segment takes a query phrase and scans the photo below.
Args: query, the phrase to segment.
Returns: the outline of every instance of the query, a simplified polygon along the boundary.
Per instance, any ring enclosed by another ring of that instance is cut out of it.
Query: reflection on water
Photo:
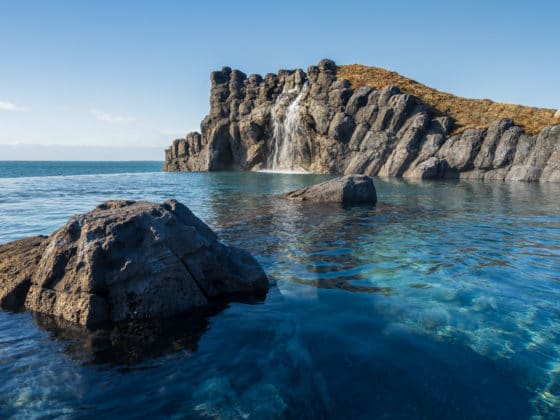
[[[455,418],[555,418],[560,409],[560,219],[560,185],[512,183],[375,181],[380,201],[376,207],[347,207],[288,202],[277,198],[276,194],[326,179],[322,176],[257,173],[85,175],[78,177],[0,179],[0,242],[52,231],[73,213],[86,211],[107,198],[128,198],[161,201],[167,197],[177,197],[218,231],[224,241],[248,249],[258,258],[275,284],[263,304],[236,303],[191,323],[171,322],[155,326],[106,332],[103,338],[85,336],[36,320],[48,330],[36,327],[30,314],[0,314],[0,410],[25,418],[39,414],[74,416],[87,410],[100,415],[130,415],[128,407],[136,407],[144,415],[237,418],[303,417],[336,418],[406,417]]]
[[[173,318],[163,319],[140,320],[117,324],[111,327],[91,331],[86,328],[59,318],[38,313],[32,314],[37,325],[49,332],[51,337],[56,340],[61,340],[64,347],[64,352],[71,357],[84,363],[101,364],[109,364],[117,366],[139,364],[147,359],[181,351],[187,356],[196,351],[198,347],[198,342],[207,329],[210,318],[223,310],[226,305],[215,305],[206,309],[179,315]]]

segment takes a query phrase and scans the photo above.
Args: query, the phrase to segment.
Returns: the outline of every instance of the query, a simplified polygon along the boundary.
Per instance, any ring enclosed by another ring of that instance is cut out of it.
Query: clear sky
[[[199,128],[199,123],[208,110],[209,73],[226,65],[240,69],[248,74],[274,72],[281,68],[306,68],[327,56],[340,64],[359,63],[388,68],[436,88],[466,97],[484,97],[499,101],[560,109],[560,0],[372,1],[231,1],[127,1],[123,0],[57,1],[0,0],[0,159],[17,158],[13,144],[92,146],[84,149],[83,159],[96,158],[91,151],[114,147],[114,158],[127,159],[126,147],[140,149],[134,156],[162,160],[164,147],[173,139]],[[35,148],[26,146],[26,156],[51,158],[48,147]],[[66,156],[63,147],[57,147],[56,157],[61,159],[81,157],[79,146]]]

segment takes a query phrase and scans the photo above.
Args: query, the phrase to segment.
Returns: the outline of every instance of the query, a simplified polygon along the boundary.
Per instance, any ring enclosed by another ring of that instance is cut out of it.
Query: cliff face
[[[536,135],[530,136],[510,119],[498,119],[485,128],[470,128],[453,136],[453,119],[414,96],[401,92],[396,86],[387,86],[377,91],[366,85],[353,90],[349,81],[337,79],[337,66],[331,60],[322,60],[318,66],[310,66],[306,74],[303,70],[282,70],[277,74],[247,76],[242,72],[225,68],[211,74],[210,114],[201,122],[201,133],[189,133],[185,139],[176,139],[166,153],[164,171],[262,170],[306,172],[420,178],[459,178],[560,182],[560,125],[545,127]]]

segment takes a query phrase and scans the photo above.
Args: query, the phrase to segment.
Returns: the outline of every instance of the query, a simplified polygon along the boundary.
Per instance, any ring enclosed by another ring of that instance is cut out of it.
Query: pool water
[[[159,321],[156,325],[122,325],[110,332],[91,334],[53,319],[25,313],[0,312],[0,415],[14,418],[112,416],[128,417],[249,418],[560,418],[560,185],[453,181],[412,182],[375,179],[379,202],[376,206],[349,207],[288,202],[276,197],[282,192],[328,179],[319,175],[259,173],[163,173],[128,171],[124,162],[118,174],[82,174],[74,168],[60,176],[31,176],[44,173],[31,166],[17,176],[0,170],[0,244],[34,234],[49,234],[75,213],[85,212],[106,199],[140,199],[160,202],[170,197],[180,200],[217,231],[224,242],[248,249],[260,262],[274,284],[264,301],[239,302],[213,307],[203,313]],[[144,169],[154,171],[153,162]]]

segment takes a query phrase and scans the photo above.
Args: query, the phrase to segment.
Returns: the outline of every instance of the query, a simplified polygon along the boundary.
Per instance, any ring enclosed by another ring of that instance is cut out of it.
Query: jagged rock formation
[[[388,86],[378,91],[364,85],[354,91],[348,81],[337,79],[337,67],[332,60],[322,60],[318,66],[311,66],[306,73],[301,70],[281,70],[278,74],[250,75],[226,67],[211,74],[210,114],[201,123],[201,133],[191,133],[184,139],[175,140],[166,153],[164,171],[264,170],[293,171],[338,174],[360,174],[412,178],[460,178],[533,181],[560,181],[560,125],[545,127],[535,136],[528,135],[510,119],[498,119],[485,129],[472,128],[452,136],[453,120],[416,97],[403,93],[396,86]]]
[[[222,244],[213,231],[200,220],[185,206],[174,200],[168,200],[162,204],[128,201],[108,201],[85,214],[73,216],[66,224],[47,238],[38,237],[17,241],[0,246],[2,261],[0,268],[0,302],[3,308],[16,309],[22,306],[31,311],[55,316],[88,327],[93,327],[112,322],[170,316],[192,309],[206,306],[209,302],[235,294],[246,293],[262,294],[268,290],[268,280],[260,265],[247,251]]]
[[[365,175],[349,175],[333,179],[314,185],[296,190],[283,194],[283,198],[296,201],[305,201],[321,203],[330,202],[348,204],[375,204],[377,201],[376,189],[372,178]]]

